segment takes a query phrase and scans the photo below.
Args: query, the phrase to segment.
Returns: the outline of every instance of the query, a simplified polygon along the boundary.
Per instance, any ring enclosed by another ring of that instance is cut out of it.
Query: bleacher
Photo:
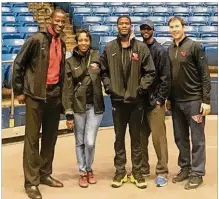
[[[217,41],[218,35],[218,6],[217,2],[187,2],[183,3],[179,2],[120,2],[84,2],[58,3],[54,3],[56,7],[61,7],[65,12],[69,13],[70,19],[73,26],[73,31],[80,27],[84,27],[89,29],[92,35],[92,46],[99,49],[101,53],[106,43],[116,38],[117,33],[118,34],[116,25],[119,15],[125,14],[131,16],[134,31],[138,39],[142,41],[139,28],[141,21],[148,18],[155,22],[155,38],[167,48],[172,39],[169,33],[168,20],[173,16],[182,16],[186,23],[186,35],[194,39],[202,42],[208,60],[208,64],[211,72],[217,73],[218,63],[218,45]],[[28,6],[28,3],[13,3],[2,3],[2,83],[7,88],[11,88],[11,65],[21,47],[27,38],[40,29],[39,23],[35,19],[34,14]],[[25,107],[19,106],[15,108],[15,126],[20,126],[24,125]],[[212,103],[213,109],[212,114],[217,114],[217,78],[212,80]],[[8,128],[8,122],[10,115],[10,107],[2,107],[2,128]],[[109,112],[105,112],[104,121],[101,126],[113,124]],[[72,56],[69,51],[66,56]]]

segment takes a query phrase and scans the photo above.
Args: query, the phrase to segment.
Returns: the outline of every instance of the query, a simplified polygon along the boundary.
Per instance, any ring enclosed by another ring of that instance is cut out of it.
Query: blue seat
[[[132,9],[128,7],[115,7],[113,13],[115,15],[131,15],[132,13]]]
[[[118,34],[118,32],[117,25],[113,25],[112,28],[112,34],[113,36],[117,36]]]
[[[31,12],[21,12],[19,13],[14,13],[15,16],[32,16],[33,18],[34,14]]]
[[[107,16],[109,17],[105,17],[104,23],[108,25],[113,25],[117,24],[117,22],[118,16]]]
[[[17,31],[23,33],[34,33],[38,31],[38,27],[35,27],[30,26],[26,27],[17,27]]]
[[[8,13],[12,12],[10,7],[3,7],[1,8],[2,12],[10,12]]]
[[[205,47],[205,52],[207,59],[209,67],[210,66],[218,66],[218,46],[209,46]]]
[[[149,7],[162,6],[166,5],[162,2],[147,2],[145,3],[146,5],[144,6]]]
[[[6,3],[2,2],[2,7],[11,7],[11,4],[10,3]]]
[[[13,47],[12,48],[11,53],[16,54],[20,51],[21,47],[22,46],[15,46]]]
[[[24,34],[18,33],[2,33],[2,39],[23,39],[24,38]]]
[[[194,7],[200,6],[204,6],[204,3],[200,2],[184,2],[185,6],[187,7],[191,7],[196,6]]]
[[[2,129],[9,128],[10,113],[10,107],[2,107],[2,122],[1,120],[2,124]]]
[[[131,20],[133,25],[137,24],[141,24],[144,19],[143,17],[139,16],[130,16]]]
[[[5,46],[9,46],[13,47],[16,46],[22,46],[24,43],[25,42],[24,39],[3,39],[3,43]]]
[[[185,32],[186,35],[192,37],[190,36],[195,37],[199,37],[200,35],[198,31],[198,26],[185,26],[185,30],[184,28]]]
[[[100,44],[103,45],[104,45],[109,42],[117,38],[118,37],[112,36],[103,36],[101,37],[100,38]]]
[[[8,26],[12,26],[17,27],[22,26],[22,23],[18,22],[14,22],[10,21],[12,22],[5,22],[4,21],[3,26],[7,27]]]
[[[3,46],[2,47],[2,54],[7,54],[11,53],[11,47]]]
[[[28,23],[30,22],[34,22],[34,20],[33,16],[17,16],[16,19],[16,21]]]
[[[199,25],[197,26],[203,25],[207,25],[208,23],[208,18],[204,16],[189,16],[188,19],[188,25]]]
[[[216,16],[210,16],[208,19],[209,25],[218,26],[218,17]]]
[[[143,2],[126,2],[126,5],[124,6],[129,7],[144,7],[145,5],[145,3]]]
[[[214,7],[212,7],[212,13],[214,16],[218,16],[218,7],[216,6]]]
[[[112,27],[111,26],[103,25],[92,25],[90,26],[89,27],[89,32],[90,30],[91,34],[104,35],[111,35],[112,31]]]
[[[28,4],[26,3],[17,2],[13,2],[12,4],[11,2],[11,7],[28,7]]]
[[[125,3],[123,2],[107,2],[106,6],[111,7],[124,6],[125,6]]]
[[[173,7],[184,6],[184,3],[182,2],[165,2],[165,6],[168,7]]]
[[[12,81],[11,83],[12,77],[12,66],[13,65],[9,64],[5,71],[5,72],[4,87],[7,88],[11,89],[11,87]]]
[[[174,7],[172,8],[172,12],[174,16],[190,16],[191,12],[189,7],[184,7],[178,6],[180,7]]]
[[[208,7],[217,6],[218,6],[218,3],[216,2],[205,2],[204,5]]]
[[[207,43],[209,40],[217,42],[218,41],[218,37],[206,37],[202,39],[205,40]]]
[[[196,16],[210,16],[211,14],[211,10],[207,7],[193,7],[192,10],[193,15]]]
[[[14,13],[10,12],[2,12],[2,16],[14,16]]]
[[[92,11],[93,13],[92,8],[88,7],[76,7],[75,9],[74,7],[73,13],[73,17],[76,15],[82,15],[84,16],[89,15],[87,16],[92,15],[92,13]]]
[[[70,6],[79,7],[84,7],[82,6],[86,7],[84,6],[89,6],[89,3],[85,2],[72,2],[71,1]]]
[[[103,118],[101,122],[100,126],[103,127],[113,126],[113,121],[112,112],[112,108],[110,96],[104,96],[105,111],[103,115]]]
[[[94,15],[99,16],[99,15],[102,16],[110,16],[111,15],[113,11],[111,7],[96,7],[94,8],[93,9],[93,13]]]
[[[28,12],[30,12],[28,7],[12,7],[12,11],[15,13]]]
[[[20,23],[23,25],[21,26],[30,27],[39,27],[39,23],[36,21],[32,22],[26,22]]]
[[[18,126],[23,126],[27,123],[25,123],[26,109],[26,105],[21,105],[19,106],[15,106],[14,113],[14,121],[15,127]]]
[[[136,36],[141,36],[140,27],[140,25],[135,25],[133,29],[134,32]]]
[[[15,57],[16,59],[17,54],[2,54],[2,61],[14,61]]]
[[[13,16],[2,16],[2,23],[9,22],[15,22],[15,17]]]
[[[199,25],[198,30],[202,38],[207,37],[217,37],[218,35],[218,27],[216,26],[200,26]]]
[[[151,8],[147,7],[136,7],[134,8],[133,9],[133,15],[136,16],[140,16],[145,17],[151,15]]]
[[[155,26],[158,25],[165,25],[166,23],[166,18],[161,16],[150,16],[146,18],[149,19],[154,22]]]
[[[16,33],[17,31],[16,27],[12,26],[3,26],[2,29],[2,33]]]
[[[169,31],[169,26],[156,26],[155,29],[155,36],[158,37],[171,37],[171,35]]]
[[[172,40],[172,37],[154,37],[157,41],[159,43],[164,44],[172,42],[173,38]]]
[[[104,2],[90,2],[90,7],[94,7],[105,6],[107,4]]]
[[[104,21],[102,17],[100,16],[84,16],[82,21],[81,24],[82,26],[87,25],[98,24],[102,25],[100,24],[103,24]]]
[[[172,9],[168,7],[163,7],[157,6],[159,7],[153,7],[152,10],[152,14],[155,16],[170,16],[172,13]]]

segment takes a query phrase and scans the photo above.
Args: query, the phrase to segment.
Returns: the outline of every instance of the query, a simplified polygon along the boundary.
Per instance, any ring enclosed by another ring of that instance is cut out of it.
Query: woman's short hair
[[[76,31],[76,35],[75,38],[76,42],[78,42],[78,38],[81,33],[85,33],[86,35],[90,40],[91,42],[91,36],[90,32],[86,29],[81,29],[83,28],[79,29]]]

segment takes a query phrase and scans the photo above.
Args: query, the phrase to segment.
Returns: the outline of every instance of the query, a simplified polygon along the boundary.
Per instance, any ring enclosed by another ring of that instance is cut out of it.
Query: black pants
[[[25,135],[24,142],[23,161],[23,165],[25,180],[24,187],[35,185],[39,185],[41,177],[50,175],[52,172],[52,164],[54,156],[54,150],[57,138],[58,128],[60,116],[60,110],[61,104],[60,97],[51,97],[52,92],[47,91],[48,101],[46,102],[38,100],[35,100],[27,96],[26,97],[26,118]],[[41,149],[39,154],[39,144],[40,130],[42,124],[42,130]]]
[[[183,169],[191,169],[192,171],[191,176],[201,176],[205,175],[206,152],[205,147],[205,136],[204,132],[205,122],[205,116],[200,123],[196,122],[192,116],[199,115],[200,111],[201,99],[196,101],[184,102],[172,102],[171,104],[172,110],[172,114],[174,133],[175,142],[179,150],[178,165]],[[190,150],[189,127],[191,130],[191,134],[192,150]]]
[[[141,104],[128,104],[120,102],[116,102],[112,101],[112,110],[113,118],[115,133],[115,141],[114,145],[115,153],[114,164],[116,168],[116,173],[119,174],[125,174],[126,172],[125,166],[126,164],[126,159],[125,140],[125,136],[127,125],[128,123],[129,125],[129,129],[131,141],[131,150],[132,168],[132,172],[135,177],[137,177],[141,175],[142,158],[141,147],[140,130],[143,114],[143,105]]]

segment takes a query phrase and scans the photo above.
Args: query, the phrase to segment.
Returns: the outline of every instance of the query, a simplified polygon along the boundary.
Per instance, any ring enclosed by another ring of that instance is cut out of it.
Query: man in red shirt
[[[14,64],[12,82],[14,93],[20,104],[26,103],[26,120],[24,144],[23,165],[25,179],[24,186],[28,197],[35,199],[41,199],[42,196],[38,188],[39,183],[53,187],[63,187],[63,184],[59,181],[51,177],[52,171],[52,165],[54,154],[54,150],[57,138],[58,128],[60,116],[61,104],[61,89],[63,80],[65,56],[66,49],[65,44],[62,40],[63,31],[66,21],[66,15],[62,10],[58,9],[51,14],[51,23],[44,31],[40,31],[28,38],[18,54],[15,60]],[[39,154],[39,141],[41,124],[42,128],[41,150]]]

